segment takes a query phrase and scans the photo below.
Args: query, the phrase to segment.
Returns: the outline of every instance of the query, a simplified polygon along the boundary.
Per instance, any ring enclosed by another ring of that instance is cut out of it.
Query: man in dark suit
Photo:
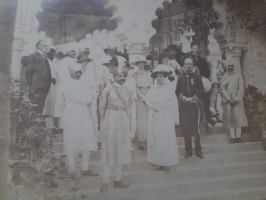
[[[25,73],[26,78],[28,86],[29,86],[29,97],[31,100],[33,104],[37,104],[39,106],[34,107],[34,110],[39,113],[42,114],[43,109],[45,102],[46,97],[48,93],[51,83],[52,81],[55,85],[55,79],[52,79],[50,66],[48,60],[47,55],[50,51],[50,47],[47,41],[43,40],[41,40],[36,44],[37,50],[34,54],[33,54],[29,56]]]
[[[176,90],[176,94],[180,101],[180,124],[182,128],[184,139],[185,137],[185,147],[186,151],[185,158],[192,157],[192,142],[191,137],[195,137],[195,146],[196,156],[203,159],[203,155],[201,151],[200,136],[200,126],[203,120],[203,116],[201,111],[201,107],[202,95],[204,93],[204,89],[201,77],[193,72],[193,62],[191,58],[186,58],[184,61],[184,67],[187,73],[182,74],[178,79]]]

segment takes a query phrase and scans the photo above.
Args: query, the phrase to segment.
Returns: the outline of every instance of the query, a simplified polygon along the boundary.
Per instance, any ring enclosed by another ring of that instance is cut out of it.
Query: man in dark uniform
[[[25,73],[26,78],[28,86],[29,86],[29,97],[31,100],[33,104],[37,104],[39,106],[34,107],[34,110],[39,113],[42,114],[43,109],[45,102],[46,97],[50,88],[51,82],[55,83],[56,80],[52,78],[51,73],[51,71],[47,55],[50,51],[50,47],[47,41],[43,40],[42,40],[36,43],[37,50],[35,53],[29,56]]]
[[[192,43],[191,46],[192,51],[187,54],[192,57],[194,65],[198,67],[200,76],[209,79],[210,75],[210,70],[206,61],[203,57],[199,56],[198,53],[199,48],[198,44],[194,43]],[[206,117],[207,123],[210,122],[210,113],[211,115],[210,108],[210,92],[205,92],[202,97],[203,104]]]
[[[200,105],[203,92],[204,94],[204,89],[201,77],[193,72],[193,62],[191,58],[186,58],[184,61],[184,65],[186,72],[178,78],[178,81],[176,90],[176,94],[180,101],[180,124],[182,128],[184,139],[185,137],[185,147],[186,151],[185,158],[192,157],[192,141],[191,137],[195,136],[195,146],[196,156],[203,159],[203,155],[201,151],[200,136],[200,122],[201,118]]]

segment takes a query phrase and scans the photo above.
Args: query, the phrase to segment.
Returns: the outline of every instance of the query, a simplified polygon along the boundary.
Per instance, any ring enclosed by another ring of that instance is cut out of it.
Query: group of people
[[[171,45],[160,54],[158,48],[154,48],[150,56],[139,55],[129,62],[128,58],[119,53],[116,48],[108,48],[104,49],[105,56],[97,60],[90,58],[90,49],[84,49],[80,51],[74,43],[66,44],[60,49],[51,49],[45,39],[36,43],[37,51],[28,57],[25,63],[25,74],[26,82],[29,87],[29,96],[33,103],[38,105],[35,110],[55,122],[55,126],[63,128],[64,146],[67,155],[70,176],[75,175],[75,156],[76,152],[82,152],[82,176],[99,176],[89,169],[89,160],[90,152],[100,149],[101,153],[101,162],[103,166],[103,183],[100,191],[105,192],[108,186],[111,168],[115,168],[113,187],[117,188],[126,188],[130,187],[121,180],[122,165],[131,165],[132,139],[136,140],[140,150],[147,149],[147,162],[158,166],[156,170],[169,172],[169,167],[179,164],[178,144],[177,146],[175,126],[180,125],[185,140],[186,158],[192,157],[192,137],[195,137],[195,151],[197,157],[203,158],[200,141],[201,126],[206,126],[208,100],[207,96],[210,89],[206,80],[210,74],[206,61],[197,54],[198,48],[196,44],[192,44],[192,52],[187,54],[181,54],[175,46]],[[242,77],[234,72],[234,66],[231,62],[228,66],[228,72],[222,79],[222,92],[224,97],[225,115],[224,125],[230,128],[232,143],[240,142],[241,127],[247,125],[242,99],[244,90]]]

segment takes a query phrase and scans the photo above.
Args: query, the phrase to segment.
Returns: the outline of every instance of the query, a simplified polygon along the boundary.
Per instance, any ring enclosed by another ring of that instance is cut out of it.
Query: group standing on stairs
[[[29,96],[33,103],[38,105],[34,111],[41,114],[47,119],[49,128],[56,128],[63,129],[64,143],[64,149],[67,155],[70,176],[75,176],[75,156],[76,152],[82,152],[82,176],[99,176],[89,169],[89,160],[90,152],[100,149],[103,168],[103,183],[101,189],[102,193],[107,190],[112,167],[115,172],[115,178],[113,184],[114,188],[130,188],[121,180],[122,166],[131,164],[132,141],[136,142],[140,151],[147,149],[147,162],[157,166],[156,170],[168,172],[171,166],[179,164],[179,155],[175,127],[180,125],[185,141],[186,158],[192,157],[192,137],[195,137],[195,152],[197,157],[204,158],[200,140],[201,133],[207,125],[210,119],[210,84],[208,80],[210,73],[207,63],[202,57],[198,56],[198,44],[192,44],[192,52],[184,54],[174,45],[170,45],[163,52],[159,53],[159,48],[153,48],[152,54],[146,58],[142,55],[136,56],[129,62],[127,55],[117,51],[116,47],[107,47],[102,51],[106,54],[100,58],[91,58],[90,48],[80,49],[76,42],[58,46],[52,52],[49,45],[44,39],[37,43],[37,51],[24,62],[26,83],[29,89]],[[229,143],[241,142],[241,127],[248,126],[242,100],[244,91],[243,78],[235,73],[233,63],[228,63],[228,70],[221,79],[221,89],[224,109],[223,116],[223,125],[230,128],[231,139]]]

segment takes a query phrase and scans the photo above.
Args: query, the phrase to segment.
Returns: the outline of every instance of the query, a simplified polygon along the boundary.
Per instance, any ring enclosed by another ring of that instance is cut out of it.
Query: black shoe
[[[229,142],[229,144],[233,144],[236,143],[236,139],[235,138],[231,138]]]
[[[192,153],[190,153],[186,152],[185,157],[186,159],[190,157],[192,157]]]
[[[116,188],[129,188],[130,186],[126,184],[121,181],[114,181],[113,183],[113,187]]]
[[[204,158],[203,154],[200,152],[196,152],[196,156],[202,159]]]
[[[235,141],[235,143],[243,143],[243,142],[241,138],[237,138]]]

